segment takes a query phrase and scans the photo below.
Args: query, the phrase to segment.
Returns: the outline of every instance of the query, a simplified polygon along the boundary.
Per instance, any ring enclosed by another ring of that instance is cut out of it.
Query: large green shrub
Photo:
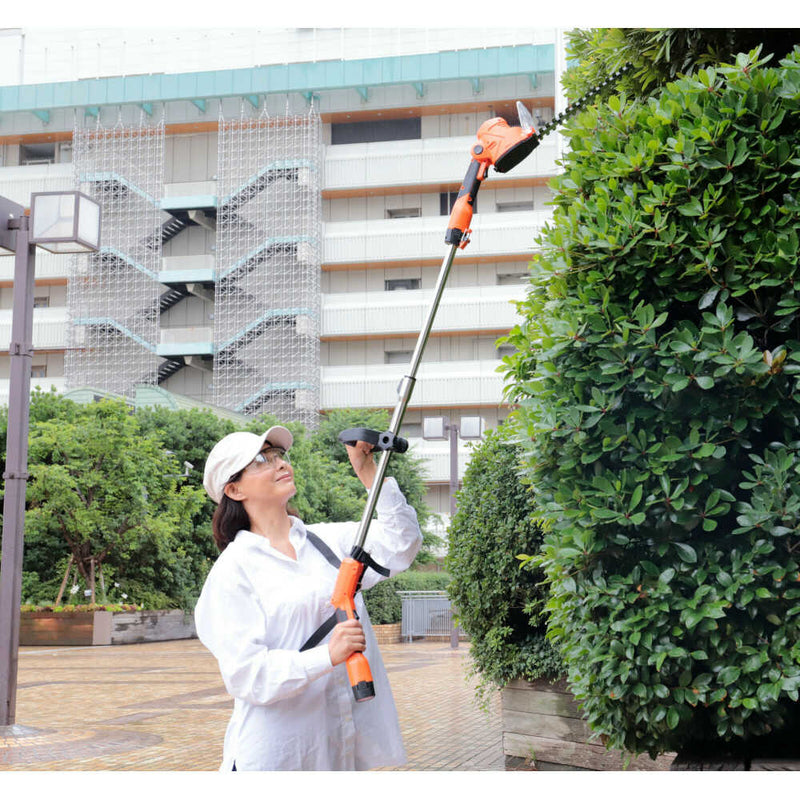
[[[535,261],[530,295],[520,309],[526,320],[509,337],[519,351],[505,362],[512,395],[518,402],[528,471],[541,519],[549,525],[540,561],[550,581],[550,631],[567,661],[569,681],[593,728],[618,749],[654,754],[712,744],[738,749],[753,747],[772,730],[792,740],[800,685],[800,535],[800,437],[798,433],[800,354],[800,270],[798,266],[798,224],[800,220],[800,50],[775,69],[758,63],[756,53],[670,83],[646,101],[632,102],[619,95],[577,117],[566,130],[571,146],[555,188],[555,214]]]
[[[553,678],[562,675],[560,660],[545,638],[545,627],[541,614],[545,594],[540,573],[520,568],[519,554],[535,552],[541,544],[541,532],[534,520],[530,493],[518,477],[519,448],[510,442],[503,428],[490,432],[474,451],[466,470],[456,512],[449,527],[449,548],[445,563],[452,577],[448,592],[457,610],[460,625],[470,637],[472,663],[480,678],[479,695],[492,686],[500,689],[515,677],[532,680],[543,677]]]

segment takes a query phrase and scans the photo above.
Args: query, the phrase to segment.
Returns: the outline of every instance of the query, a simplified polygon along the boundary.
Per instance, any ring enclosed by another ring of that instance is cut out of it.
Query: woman
[[[227,435],[212,450],[205,465],[204,486],[218,506],[213,519],[214,538],[221,553],[209,573],[194,613],[198,637],[217,659],[226,688],[236,701],[225,737],[222,770],[359,770],[406,763],[394,702],[372,628],[360,592],[355,599],[359,619],[338,623],[323,643],[300,650],[332,612],[330,601],[338,571],[325,556],[325,545],[340,558],[348,556],[358,529],[356,523],[321,523],[309,530],[287,505],[296,492],[293,471],[286,455],[294,440],[286,427],[274,426],[261,436],[243,431]],[[371,523],[365,547],[375,561],[395,574],[409,567],[423,541],[415,512],[402,496],[394,478],[386,478],[377,502],[378,520]],[[352,653],[363,651],[371,667],[376,697],[365,702],[355,703],[344,662]],[[347,449],[354,471],[368,490],[377,472],[371,445],[361,442]],[[382,576],[368,567],[361,583],[366,590]]]

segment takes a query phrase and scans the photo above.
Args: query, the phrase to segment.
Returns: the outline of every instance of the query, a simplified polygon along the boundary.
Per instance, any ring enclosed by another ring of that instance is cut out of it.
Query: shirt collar
[[[283,560],[294,562],[290,558],[274,549],[266,538],[247,529],[242,529],[236,533],[235,541],[240,541],[245,548],[257,548]],[[305,525],[298,517],[292,516],[289,537],[290,541],[298,555],[307,538]]]

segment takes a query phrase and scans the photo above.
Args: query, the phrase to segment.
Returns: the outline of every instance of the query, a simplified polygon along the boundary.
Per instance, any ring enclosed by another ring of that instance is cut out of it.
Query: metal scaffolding
[[[158,282],[162,251],[162,223],[168,217],[159,207],[163,191],[164,161],[164,124],[128,127],[120,121],[112,128],[100,126],[99,121],[94,127],[75,127],[73,142],[74,185],[99,202],[102,208],[100,253],[75,259],[68,284],[67,301],[70,322],[69,341],[65,365],[67,387],[88,386],[122,395],[133,396],[136,384],[156,384],[160,359],[156,354],[159,332],[159,298],[162,288]]]
[[[299,421],[310,427],[316,426],[320,404],[320,342],[321,186],[322,149],[320,116],[312,108],[308,115],[272,117],[266,114],[220,122],[218,157],[216,283],[214,330],[214,403],[247,415],[270,413],[285,421]]]

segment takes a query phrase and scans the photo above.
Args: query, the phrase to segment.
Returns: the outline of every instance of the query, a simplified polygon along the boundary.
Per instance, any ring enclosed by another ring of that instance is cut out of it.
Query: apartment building
[[[319,413],[334,408],[395,408],[398,387],[427,313],[443,256],[448,216],[466,169],[477,129],[484,120],[500,115],[516,124],[516,101],[521,99],[541,126],[560,110],[559,79],[563,57],[557,29],[345,29],[96,31],[0,29],[0,195],[27,206],[31,192],[78,188],[95,197],[103,207],[102,252],[87,258],[37,254],[32,384],[67,391],[95,390],[134,398],[162,393],[247,416],[266,411],[313,425]],[[526,270],[538,233],[550,215],[548,181],[556,174],[560,142],[553,134],[507,175],[490,172],[478,197],[471,242],[456,256],[401,432],[428,464],[429,505],[446,519],[449,510],[450,444],[421,439],[424,417],[480,417],[488,430],[505,419],[497,340],[516,323],[513,301],[524,297]],[[0,258],[0,345],[10,339],[14,260]],[[0,402],[8,396],[8,349],[0,357]],[[459,444],[459,470],[462,474],[470,449]]]

